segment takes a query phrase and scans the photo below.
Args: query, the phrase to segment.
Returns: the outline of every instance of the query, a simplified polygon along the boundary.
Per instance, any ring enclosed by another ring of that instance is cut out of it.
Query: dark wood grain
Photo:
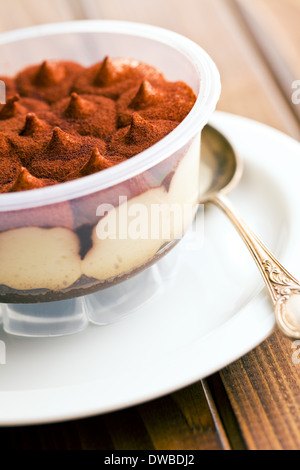
[[[0,447],[9,450],[120,450],[223,450],[230,448],[216,411],[213,415],[210,407],[214,406],[212,401],[208,404],[201,382],[200,382],[170,395],[141,405],[116,412],[78,420],[59,423],[9,428],[0,428]]]
[[[291,341],[282,337],[281,333],[277,332],[270,338],[257,348],[249,353],[241,359],[223,370],[221,375],[241,429],[249,449],[254,450],[260,449],[289,450],[300,450],[300,411],[299,407],[300,399],[300,364],[293,364],[292,357],[294,350]]]
[[[139,412],[147,428],[155,449],[160,450],[202,450],[209,449],[213,450],[226,449],[229,447],[224,434],[218,431],[222,426],[218,419],[214,420],[207,402],[201,382],[193,385],[154,402],[147,403],[139,407]]]
[[[216,373],[203,380],[203,385],[207,395],[207,399],[213,416],[217,413],[218,419],[216,424],[220,435],[224,432],[226,436],[227,448],[234,450],[245,450],[248,448],[246,442],[243,437],[243,434],[231,403],[219,373]],[[217,426],[219,421],[222,426]]]

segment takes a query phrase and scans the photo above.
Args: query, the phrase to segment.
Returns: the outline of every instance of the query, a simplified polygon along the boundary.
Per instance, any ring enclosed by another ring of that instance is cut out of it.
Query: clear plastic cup
[[[196,211],[199,193],[200,143],[201,131],[214,110],[220,94],[220,80],[216,66],[204,50],[190,40],[171,31],[148,25],[115,21],[80,21],[45,25],[0,34],[0,75],[12,75],[26,66],[48,60],[70,60],[88,66],[101,61],[106,56],[136,59],[154,66],[170,81],[184,81],[193,89],[197,97],[196,103],[185,119],[169,134],[160,141],[137,156],[101,172],[47,188],[0,195],[0,299],[5,330],[11,333],[29,335],[48,335],[72,333],[85,327],[89,320],[101,324],[115,321],[114,309],[126,313],[148,298],[164,280],[164,273],[159,281],[151,282],[151,267],[175,246],[192,222]],[[144,298],[135,294],[145,290]],[[154,288],[143,289],[146,283]],[[134,210],[140,220],[133,218]],[[173,215],[177,208],[181,215]],[[136,280],[128,287],[132,277]],[[103,321],[103,307],[106,313]]]

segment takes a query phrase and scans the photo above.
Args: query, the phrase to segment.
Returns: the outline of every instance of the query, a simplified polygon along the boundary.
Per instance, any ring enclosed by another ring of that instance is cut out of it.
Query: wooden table
[[[0,443],[4,449],[68,449],[143,450],[259,449],[300,450],[300,366],[292,363],[291,342],[276,331],[263,344],[219,372],[186,388],[159,399],[127,409],[104,415],[60,423],[0,429]],[[221,73],[223,90],[217,109],[249,117],[279,129],[296,139],[300,139],[300,106],[291,102],[292,82],[300,77],[300,0],[193,0],[19,0],[1,0],[0,32],[36,24],[77,19],[118,19],[144,22],[172,29],[187,36],[204,47],[216,62]]]

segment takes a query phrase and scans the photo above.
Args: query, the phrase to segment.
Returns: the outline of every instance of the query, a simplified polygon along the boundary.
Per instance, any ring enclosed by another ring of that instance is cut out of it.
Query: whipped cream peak
[[[25,167],[21,167],[19,174],[14,184],[10,190],[15,192],[17,191],[21,191],[35,189],[45,187],[45,186],[50,184],[54,184],[56,182],[50,182],[49,180],[45,181],[44,179],[37,178],[30,173]]]
[[[125,141],[128,145],[133,144],[139,143],[146,138],[153,139],[153,135],[155,132],[155,127],[148,121],[144,119],[137,113],[133,113],[131,118],[131,122],[130,127],[125,137]]]
[[[84,176],[95,173],[111,166],[113,166],[113,163],[108,159],[100,152],[98,148],[94,148],[92,151],[90,158],[88,161],[81,170],[80,172],[81,176]]]
[[[136,94],[129,104],[129,107],[135,110],[141,110],[146,108],[159,102],[161,98],[161,93],[153,86],[151,84],[148,80],[144,80],[141,84]]]
[[[26,108],[24,108],[19,102],[21,97],[17,94],[7,100],[6,104],[4,104],[0,112],[0,120],[11,119],[9,118],[15,117],[20,114],[22,114],[26,113]]]
[[[76,139],[76,137],[65,132],[59,127],[55,127],[53,130],[52,135],[48,144],[48,149],[49,153],[54,152],[58,153],[60,151],[65,151],[79,144],[78,139]]]
[[[32,137],[38,133],[42,133],[48,130],[48,126],[46,122],[38,118],[36,114],[34,113],[27,113],[24,126],[19,135],[24,136]]]
[[[92,102],[83,98],[75,92],[73,92],[70,97],[68,105],[64,111],[64,115],[69,118],[80,119],[84,118],[92,113],[96,110],[97,106]]]
[[[65,69],[61,64],[56,62],[44,61],[36,72],[34,81],[37,86],[47,87],[49,86],[56,85],[62,81],[65,77]]]
[[[120,77],[120,71],[121,73],[120,67],[118,67],[116,63],[112,61],[113,60],[109,57],[107,55],[100,66],[99,70],[94,80],[94,84],[97,86],[107,86],[112,84],[116,82]]]

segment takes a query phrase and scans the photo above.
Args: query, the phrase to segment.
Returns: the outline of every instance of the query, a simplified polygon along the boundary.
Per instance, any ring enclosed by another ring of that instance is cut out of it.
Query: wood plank
[[[292,2],[288,0],[284,2],[260,0],[253,0],[251,3],[244,0],[236,0],[236,4],[242,19],[252,35],[260,53],[268,65],[287,103],[291,108],[300,124],[300,108],[299,103],[295,103],[292,97],[294,91],[292,87],[293,83],[300,78],[300,63],[299,59],[300,37],[299,33],[300,13],[300,3]],[[291,27],[293,21],[297,21],[297,26]],[[289,31],[295,31],[296,34],[291,35]]]
[[[224,433],[226,437],[227,447],[233,450],[247,450],[247,445],[244,439],[238,422],[219,373],[215,373],[202,381],[209,405],[213,416],[217,415],[216,425],[220,436]],[[221,427],[219,431],[218,423],[221,423]]]
[[[161,399],[150,402],[143,405],[139,406],[139,413],[143,420],[156,450],[212,450],[229,449],[229,444],[225,436],[224,431],[218,432],[222,425],[216,425],[208,405],[202,384],[200,382],[188,387],[187,387]]]
[[[134,407],[105,415],[76,422],[76,426],[82,449],[104,449],[104,443],[107,449],[124,450],[211,450],[229,449],[229,445],[216,411],[213,417],[201,382],[185,388],[165,397]]]
[[[293,363],[292,356],[295,351],[292,347],[291,341],[283,337],[280,332],[275,332],[270,338],[257,348],[249,353],[240,360],[225,368],[221,373],[222,378],[237,418],[245,440],[250,450],[298,450],[300,446],[300,365]]]
[[[235,0],[238,6],[245,10],[245,13],[253,16],[260,28],[265,34],[266,40],[273,42],[273,49],[277,51],[280,56],[284,59],[287,67],[291,68],[294,78],[300,78],[300,63],[299,58],[300,36],[300,2],[297,0],[252,0],[251,2],[243,0]]]
[[[12,450],[76,450],[80,448],[80,442],[76,427],[74,426],[73,422],[62,423],[45,425],[25,426],[9,428],[0,428],[0,436],[2,445],[1,449]]]

